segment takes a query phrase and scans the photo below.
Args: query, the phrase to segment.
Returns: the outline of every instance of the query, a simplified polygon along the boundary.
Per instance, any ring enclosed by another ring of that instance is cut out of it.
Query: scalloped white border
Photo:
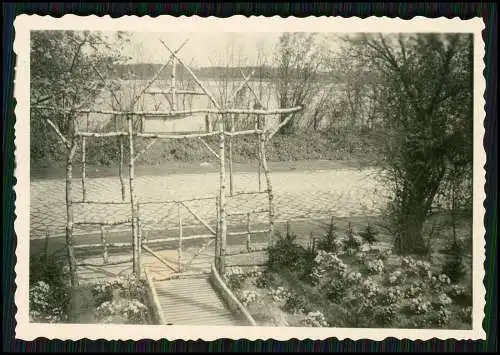
[[[331,17],[283,18],[278,16],[270,17],[256,17],[234,16],[230,18],[171,16],[148,17],[126,16],[114,19],[109,17],[66,15],[60,18],[35,15],[20,15],[14,20],[15,34],[14,51],[17,55],[17,64],[15,74],[14,94],[17,101],[15,130],[16,158],[16,219],[14,224],[17,237],[16,291],[15,299],[18,310],[16,316],[16,339],[31,340],[41,337],[65,340],[93,339],[124,340],[157,339],[212,340],[222,338],[258,340],[263,339],[288,340],[292,338],[301,339],[325,339],[331,337],[356,340],[361,339],[382,340],[389,337],[426,340],[431,338],[448,339],[486,339],[486,334],[482,327],[486,293],[484,285],[485,237],[484,216],[486,155],[483,146],[485,110],[484,96],[486,85],[483,73],[485,48],[481,33],[485,26],[481,17],[470,20],[416,17],[410,20],[393,19],[387,17],[351,18]],[[166,32],[345,32],[467,32],[475,34],[475,47],[474,88],[475,96],[474,119],[474,192],[473,233],[473,330],[441,330],[333,328],[268,327],[258,327],[115,325],[93,324],[89,325],[43,324],[29,323],[28,310],[28,294],[30,199],[29,119],[30,77],[30,30],[60,30],[65,29],[82,30]]]

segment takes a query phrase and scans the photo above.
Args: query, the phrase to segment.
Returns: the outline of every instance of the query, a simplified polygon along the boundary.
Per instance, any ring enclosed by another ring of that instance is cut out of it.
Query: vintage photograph
[[[477,31],[354,31],[350,32],[296,31],[146,31],[130,28],[29,29],[29,108],[29,139],[28,235],[18,235],[30,249],[27,285],[29,323],[191,326],[472,330],[477,280],[474,258],[483,246],[484,234],[474,234],[474,223],[482,225],[483,210],[476,211],[475,190],[484,188],[474,150],[483,149],[474,127],[485,117],[477,116],[475,78],[483,72],[477,69]]]

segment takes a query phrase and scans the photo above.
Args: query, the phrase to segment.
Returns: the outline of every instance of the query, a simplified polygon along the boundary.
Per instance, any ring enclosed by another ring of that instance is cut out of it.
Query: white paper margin
[[[29,341],[40,337],[65,340],[94,339],[118,340],[165,339],[201,340],[209,341],[223,338],[257,340],[273,339],[277,340],[302,339],[323,340],[331,337],[356,340],[361,339],[382,340],[388,337],[413,340],[444,339],[487,339],[483,325],[486,290],[484,286],[485,236],[484,217],[486,153],[483,148],[486,82],[483,74],[485,47],[481,32],[485,27],[482,17],[469,20],[416,17],[410,20],[394,19],[386,17],[352,18],[331,17],[283,18],[278,16],[270,17],[257,17],[233,16],[228,18],[172,16],[149,17],[125,16],[114,19],[109,17],[66,15],[60,18],[35,15],[19,15],[14,22],[15,32],[14,51],[17,56],[17,64],[15,70],[14,96],[17,101],[15,131],[15,176],[18,182],[14,187],[16,196],[15,211],[17,217],[14,223],[17,240],[16,288],[15,299],[17,308],[16,319],[16,338]],[[345,33],[362,32],[449,32],[474,33],[474,179],[473,242],[473,330],[341,328],[266,327],[123,325],[95,324],[38,324],[29,322],[28,272],[29,268],[30,214],[30,129],[29,125],[30,109],[29,105],[30,93],[30,30],[85,30],[189,33],[198,31],[205,32],[341,32]]]

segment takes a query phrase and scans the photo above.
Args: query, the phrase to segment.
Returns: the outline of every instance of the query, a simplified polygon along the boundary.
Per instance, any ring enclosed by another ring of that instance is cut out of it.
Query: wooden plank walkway
[[[236,326],[243,326],[248,325],[245,321],[230,311],[213,288],[207,275],[195,278],[179,279],[164,281],[154,281],[155,287],[165,320],[168,324],[177,325],[213,325]]]

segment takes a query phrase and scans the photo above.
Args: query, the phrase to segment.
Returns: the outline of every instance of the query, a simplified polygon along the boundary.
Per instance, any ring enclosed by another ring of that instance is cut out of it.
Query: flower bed
[[[101,323],[143,324],[149,324],[151,315],[148,307],[147,294],[147,289],[144,281],[132,275],[125,277],[121,277],[111,280],[107,280],[93,285],[92,293],[95,309],[94,314],[97,321]]]
[[[442,272],[442,265],[432,264],[429,260],[393,255],[390,248],[382,248],[371,239],[356,237],[350,230],[345,238],[335,238],[319,244],[323,249],[305,248],[294,243],[294,236],[283,237],[269,253],[269,260],[267,269],[245,271],[240,268],[228,269],[224,277],[227,284],[260,325],[328,327],[370,327],[471,329],[472,285],[458,282],[452,283],[450,277]]]

